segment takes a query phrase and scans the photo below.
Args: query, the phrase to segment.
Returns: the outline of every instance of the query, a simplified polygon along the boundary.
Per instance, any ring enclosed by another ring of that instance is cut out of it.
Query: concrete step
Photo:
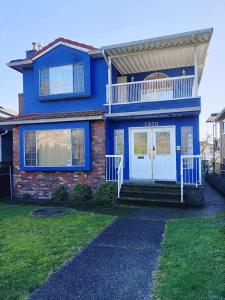
[[[139,206],[144,205],[155,205],[171,207],[183,207],[184,205],[185,204],[180,202],[182,201],[175,199],[170,199],[160,198],[148,199],[140,197],[139,198],[129,197],[120,197],[118,200],[120,204],[135,205]]]

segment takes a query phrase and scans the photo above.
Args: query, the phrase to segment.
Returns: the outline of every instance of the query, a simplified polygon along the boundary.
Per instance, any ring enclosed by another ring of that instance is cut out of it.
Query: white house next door
[[[130,178],[134,179],[159,180],[176,181],[176,168],[175,133],[175,126],[167,127],[162,127],[153,127],[149,128],[145,127],[141,128],[130,128]]]

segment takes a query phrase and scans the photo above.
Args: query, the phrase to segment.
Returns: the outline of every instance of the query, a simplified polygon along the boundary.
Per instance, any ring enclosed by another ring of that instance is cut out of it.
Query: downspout
[[[111,112],[111,105],[112,101],[111,96],[111,87],[112,81],[111,72],[112,74],[111,65],[111,58],[108,59],[105,53],[105,51],[103,48],[101,51],[104,59],[105,59],[108,69],[108,81],[107,96],[109,108],[109,115]]]

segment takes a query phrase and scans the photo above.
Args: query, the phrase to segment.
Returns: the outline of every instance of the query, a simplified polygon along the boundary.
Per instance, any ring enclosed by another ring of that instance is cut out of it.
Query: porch
[[[106,155],[106,181],[112,181],[117,182],[118,190],[117,198],[121,203],[136,204],[158,204],[168,206],[181,206],[185,205],[190,206],[204,206],[204,190],[202,184],[202,161],[200,155],[181,155],[180,176],[180,182],[151,180],[141,179],[134,179],[124,180],[123,155]],[[165,168],[163,172],[168,172]]]

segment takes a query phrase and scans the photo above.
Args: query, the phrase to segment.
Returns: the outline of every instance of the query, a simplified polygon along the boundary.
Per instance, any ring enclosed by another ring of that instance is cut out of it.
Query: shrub
[[[32,199],[32,195],[30,193],[26,192],[25,193],[24,192],[20,198],[23,200],[21,201],[31,201]]]
[[[70,197],[71,203],[77,205],[83,204],[89,200],[92,196],[92,191],[90,186],[86,184],[75,184],[73,187]]]
[[[94,199],[96,203],[110,206],[114,205],[115,201],[117,197],[117,183],[113,182],[103,182],[105,183],[101,183],[97,189],[94,195]]]
[[[54,187],[51,194],[51,199],[56,202],[63,202],[67,201],[69,197],[68,193],[66,189],[63,185],[59,185],[55,187]]]

